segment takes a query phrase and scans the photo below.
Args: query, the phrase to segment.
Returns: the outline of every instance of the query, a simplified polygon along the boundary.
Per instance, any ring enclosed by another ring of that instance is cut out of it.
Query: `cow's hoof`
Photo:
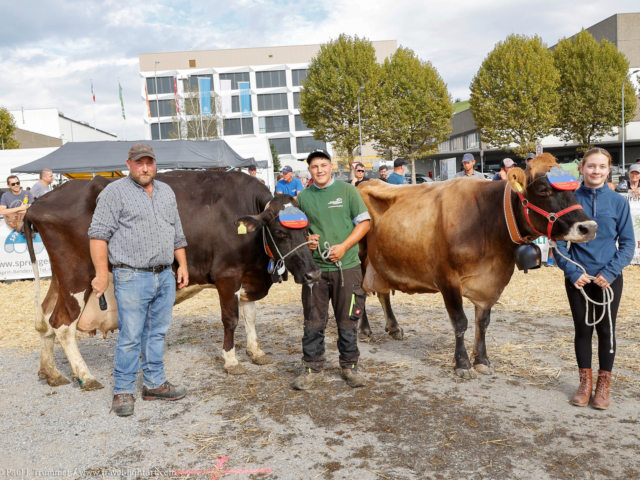
[[[484,364],[475,364],[473,367],[476,372],[481,374],[484,375],[493,375],[494,373],[493,369],[489,366]]]
[[[44,380],[48,378],[47,374],[43,371],[42,370],[38,372],[38,377],[40,380]]]
[[[475,378],[475,374],[472,369],[459,368],[455,368],[455,373],[460,377],[466,379],[470,379]]]
[[[91,391],[98,390],[104,388],[102,384],[96,380],[92,379],[83,383],[81,386],[81,390],[86,391]]]
[[[70,384],[71,382],[65,377],[61,375],[57,377],[47,377],[47,384],[52,387],[55,387]]]
[[[399,331],[392,332],[388,335],[390,335],[392,339],[401,341],[404,339],[404,335],[402,330],[397,330]]]
[[[246,373],[246,371],[242,365],[238,364],[234,365],[226,366],[223,367],[227,374],[234,375],[241,375]]]
[[[270,358],[266,355],[262,355],[260,356],[251,358],[252,362],[257,365],[266,365],[271,363],[272,362]]]

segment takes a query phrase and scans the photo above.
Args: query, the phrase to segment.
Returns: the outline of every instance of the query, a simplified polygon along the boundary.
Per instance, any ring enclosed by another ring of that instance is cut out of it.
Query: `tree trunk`
[[[414,185],[416,184],[416,179],[415,164],[415,160],[412,156],[411,161],[411,184]]]

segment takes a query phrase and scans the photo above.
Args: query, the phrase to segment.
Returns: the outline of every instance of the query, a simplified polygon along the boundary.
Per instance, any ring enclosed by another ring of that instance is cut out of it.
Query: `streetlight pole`
[[[360,95],[363,91],[365,87],[360,87],[359,90],[357,99],[358,111],[359,132],[360,140],[360,160],[361,164],[363,162],[362,149],[362,133],[361,126],[360,105]]]
[[[639,72],[640,70],[636,70],[636,71],[629,73],[625,78],[622,85],[622,103],[621,107],[622,111],[622,164],[622,171],[621,173],[623,177],[625,174],[625,128],[624,95],[624,90],[626,83],[630,76]]]
[[[154,71],[155,88],[156,98],[157,122],[158,128],[159,140],[162,140],[161,133],[161,128],[159,118],[159,94],[157,84],[157,64],[161,63],[162,62],[155,60]]]

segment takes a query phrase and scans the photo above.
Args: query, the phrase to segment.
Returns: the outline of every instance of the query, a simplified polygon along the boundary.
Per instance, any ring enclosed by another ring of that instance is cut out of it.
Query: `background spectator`
[[[49,169],[44,169],[40,171],[40,181],[36,182],[31,190],[34,198],[38,198],[47,193],[53,190],[52,185],[54,177],[53,172]]]
[[[454,176],[457,178],[466,178],[473,177],[483,179],[485,179],[484,175],[474,170],[475,160],[473,154],[465,153],[462,160],[463,171],[459,172]]]
[[[388,178],[387,183],[392,184],[401,185],[406,183],[405,180],[404,174],[406,167],[405,161],[401,158],[397,158],[394,162],[394,171]]]
[[[383,165],[379,167],[379,173],[380,179],[386,182],[387,182],[388,170],[387,166]]]
[[[289,166],[285,166],[282,170],[283,179],[277,182],[276,189],[276,194],[280,193],[284,194],[288,194],[295,198],[296,198],[298,193],[305,189],[301,181],[297,178],[293,178],[293,169]]]
[[[351,184],[357,187],[360,183],[364,182],[369,180],[369,178],[365,177],[365,168],[363,164],[359,163],[355,166],[353,179],[351,180]]]
[[[624,179],[620,181],[616,191],[620,193],[631,193],[634,197],[640,196],[640,164],[634,164],[629,167],[629,180]]]
[[[19,178],[14,175],[7,177],[7,184],[11,191],[5,192],[0,200],[0,215],[4,216],[4,220],[8,226],[17,231],[22,231],[23,227],[23,221],[27,210],[33,202],[33,196],[31,192],[22,189]]]
[[[515,167],[515,162],[509,158],[505,158],[500,162],[500,166],[501,170],[495,174],[492,180],[494,181],[503,180],[507,180],[507,173]]]
[[[529,167],[529,165],[532,159],[536,157],[537,156],[533,153],[528,153],[525,159],[526,168],[527,167]]]

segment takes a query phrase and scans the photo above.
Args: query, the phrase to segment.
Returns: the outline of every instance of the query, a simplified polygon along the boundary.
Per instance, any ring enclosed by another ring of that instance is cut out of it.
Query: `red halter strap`
[[[566,214],[575,210],[583,209],[582,205],[577,204],[564,209],[556,213],[549,213],[534,205],[529,203],[529,201],[523,196],[522,192],[517,192],[524,209],[525,217],[529,225],[537,233],[542,236],[546,235],[537,230],[531,223],[528,210],[530,209],[543,216],[548,220],[547,232],[546,236],[552,241],[551,233],[553,225],[558,218]]]

